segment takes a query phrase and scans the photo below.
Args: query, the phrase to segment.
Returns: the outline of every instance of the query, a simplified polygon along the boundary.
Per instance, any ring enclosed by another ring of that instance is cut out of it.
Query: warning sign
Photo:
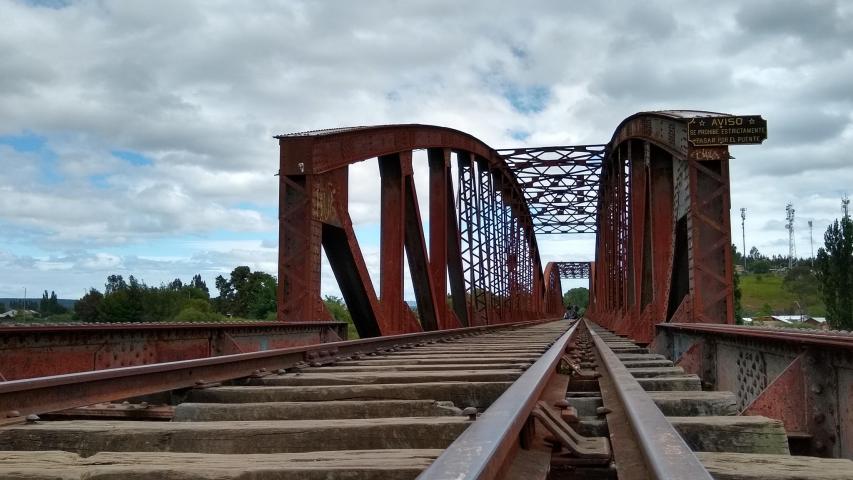
[[[761,144],[767,137],[767,122],[759,115],[751,115],[749,116],[730,116],[693,118],[688,125],[688,140],[694,147],[749,144]]]

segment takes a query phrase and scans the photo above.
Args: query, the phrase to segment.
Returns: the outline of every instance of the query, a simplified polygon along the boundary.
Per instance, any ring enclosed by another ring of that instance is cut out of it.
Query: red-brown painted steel
[[[287,324],[263,322],[187,324],[119,324],[47,325],[12,327],[0,327],[0,372],[7,381],[35,377],[183,360],[266,350],[336,341],[346,337],[346,323],[301,323]]]
[[[692,118],[719,114],[700,112],[673,111],[640,113],[625,119],[615,132],[603,161],[599,191],[598,230],[595,277],[591,282],[595,291],[587,314],[598,323],[619,333],[627,334],[640,342],[651,342],[654,337],[654,325],[670,321],[733,324],[733,274],[730,248],[728,154],[727,147],[694,147],[688,143],[686,126]]]
[[[470,135],[447,128],[421,125],[396,125],[326,130],[279,136],[281,155],[281,196],[278,319],[284,322],[327,318],[320,296],[320,245],[325,249],[348,307],[365,315],[352,315],[361,336],[385,335],[461,325],[484,325],[544,317],[546,289],[532,219],[521,188],[503,158],[493,149]],[[363,263],[347,212],[348,198],[346,183],[348,165],[378,157],[381,183],[380,293],[378,310],[368,275],[359,268],[357,276],[346,272]],[[428,259],[412,170],[412,151],[427,148],[430,171],[430,250]],[[419,315],[418,319],[404,302],[404,253],[408,259]],[[458,195],[454,195],[451,175],[452,153],[456,155]],[[329,251],[332,244],[347,246],[344,257]],[[329,240],[342,227],[348,241]],[[452,299],[452,308],[446,308],[448,283]]]
[[[745,408],[741,415],[759,415],[783,421],[787,432],[809,433],[810,422],[807,414],[811,411],[804,378],[805,374],[802,367],[803,355],[800,355]]]
[[[290,368],[307,362],[332,363],[339,357],[365,353],[415,343],[433,341],[449,336],[477,334],[500,328],[530,325],[538,322],[519,322],[507,325],[475,327],[435,332],[428,332],[337,342],[207,358],[202,358],[65,374],[28,379],[0,382],[0,419],[45,413],[183,388],[198,386],[245,377],[267,371]]]

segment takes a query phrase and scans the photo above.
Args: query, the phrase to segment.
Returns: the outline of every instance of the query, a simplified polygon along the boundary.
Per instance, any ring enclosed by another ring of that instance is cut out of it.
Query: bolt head
[[[26,418],[27,423],[33,423],[39,421],[40,419],[37,415],[33,414],[29,414],[31,415],[27,415]]]
[[[476,420],[477,415],[478,411],[476,407],[467,407],[462,411],[463,415],[468,416],[469,420]]]

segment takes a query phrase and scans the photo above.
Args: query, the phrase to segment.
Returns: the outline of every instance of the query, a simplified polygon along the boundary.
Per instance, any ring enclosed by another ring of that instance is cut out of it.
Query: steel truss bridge
[[[607,144],[496,150],[464,132],[428,125],[397,125],[321,130],[278,136],[281,152],[280,176],[279,317],[280,322],[329,321],[320,296],[320,249],[324,250],[362,337],[495,324],[514,320],[553,317],[562,310],[561,278],[590,278],[591,302],[587,315],[602,325],[647,343],[652,340],[656,323],[732,323],[733,297],[727,147],[695,147],[688,143],[686,128],[690,119],[721,114],[687,111],[643,112],[624,119]],[[348,210],[347,178],[349,165],[376,158],[381,182],[381,273],[379,292],[374,291]],[[536,234],[596,233],[594,262],[542,264]],[[421,219],[414,177],[412,151],[426,149],[429,175],[429,218]],[[407,257],[419,311],[416,317],[403,300],[404,261]],[[424,232],[424,219],[430,224],[428,238]]]
[[[573,478],[668,479],[853,478],[853,395],[853,335],[841,333],[773,330],[734,326],[728,147],[695,145],[687,140],[690,121],[725,115],[691,110],[636,113],[619,124],[608,142],[596,145],[495,149],[463,131],[428,125],[393,125],[331,129],[281,135],[277,321],[203,324],[114,324],[0,325],[0,477],[25,478],[145,478],[370,479],[381,478],[458,479]],[[380,278],[375,289],[349,211],[349,166],[376,161],[380,186]],[[595,255],[579,262],[579,252],[565,252],[565,261],[542,263],[537,234],[595,234]],[[333,320],[321,299],[321,266],[324,253],[361,339],[347,340],[347,325]],[[590,303],[583,320],[561,320],[563,279],[589,279]],[[422,219],[414,172],[426,171],[429,203]],[[404,301],[406,261],[417,302],[417,313]]]

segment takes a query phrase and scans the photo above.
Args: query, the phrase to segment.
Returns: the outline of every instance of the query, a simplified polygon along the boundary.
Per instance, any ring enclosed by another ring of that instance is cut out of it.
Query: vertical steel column
[[[331,318],[320,299],[320,276],[322,224],[319,218],[331,208],[331,192],[323,190],[315,175],[310,173],[310,163],[313,140],[305,139],[298,142],[280,143],[279,215],[278,296],[277,320],[284,322],[325,321]],[[309,169],[304,168],[308,163]]]
[[[691,278],[692,321],[706,323],[733,323],[733,271],[731,247],[729,174],[728,168],[729,156],[727,147],[690,148],[688,155],[688,168],[690,187],[690,206],[687,219],[690,234],[689,251]]]
[[[406,202],[402,166],[403,161],[411,162],[411,151],[379,157],[379,166],[381,181],[381,222],[380,245],[381,254],[380,263],[380,299],[385,325],[382,329],[384,334],[406,333],[419,330],[411,316],[410,310],[404,301],[404,264],[405,208]]]
[[[437,281],[433,281],[428,257],[426,244],[417,196],[410,156],[402,161],[403,177],[405,192],[405,249],[416,300],[421,329],[429,331],[439,329],[438,312],[446,312],[446,301],[444,295],[436,298],[435,285],[439,280],[443,285],[445,280],[443,276]]]
[[[450,181],[450,161],[451,153],[449,149],[428,149],[430,197],[429,219],[430,276],[432,277],[434,293],[438,304],[438,329],[457,328],[461,325],[447,305],[447,281],[448,255],[449,243],[453,241],[458,243],[458,237],[451,239],[451,222],[455,223],[455,215],[451,218],[453,200],[452,185]]]

